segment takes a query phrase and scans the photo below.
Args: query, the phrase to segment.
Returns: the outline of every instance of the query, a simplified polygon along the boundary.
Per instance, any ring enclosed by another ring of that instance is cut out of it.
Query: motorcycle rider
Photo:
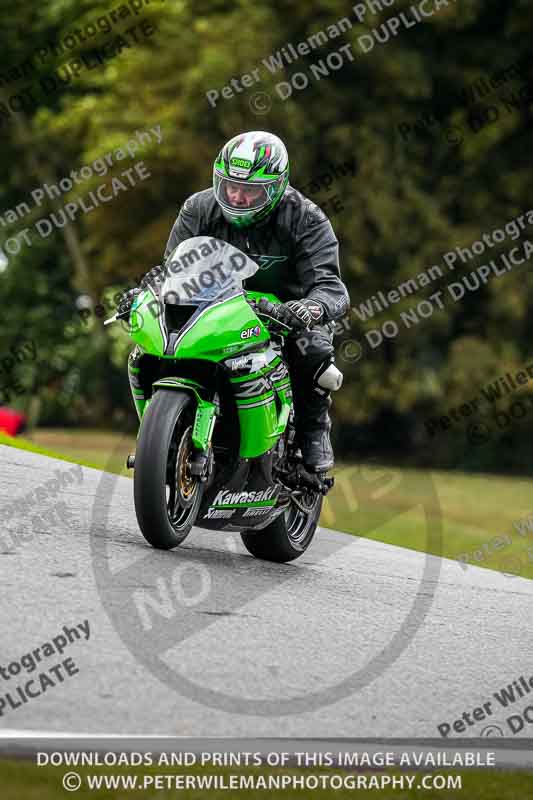
[[[259,264],[259,271],[246,282],[246,289],[275,293],[283,303],[279,305],[261,303],[269,314],[299,332],[298,338],[288,337],[285,354],[290,370],[294,398],[296,431],[306,469],[316,472],[324,472],[333,466],[333,452],[330,440],[330,392],[319,385],[318,380],[334,361],[332,321],[342,316],[349,307],[349,295],[340,275],[337,240],[328,217],[313,202],[289,185],[289,161],[285,144],[276,136],[268,132],[254,131],[236,135],[224,145],[214,164],[212,187],[194,194],[185,201],[173,226],[165,249],[164,262],[181,242],[195,236],[206,235],[223,240],[238,248]],[[130,356],[128,364],[131,389],[134,396],[143,390],[139,372],[142,365],[142,354],[136,348]],[[141,290],[148,285],[159,288],[164,272],[164,265],[153,268],[138,285]],[[118,309],[119,314],[127,312],[138,290],[130,290],[124,297]]]

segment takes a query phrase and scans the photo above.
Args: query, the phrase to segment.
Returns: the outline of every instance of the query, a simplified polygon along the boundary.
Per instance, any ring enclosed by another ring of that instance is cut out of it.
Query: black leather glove
[[[142,290],[138,288],[134,288],[126,291],[122,296],[118,305],[117,310],[117,316],[125,318],[129,318],[129,316],[135,297],[139,295]]]
[[[313,300],[292,300],[282,304],[274,304],[270,302],[265,298],[260,298],[257,304],[258,310],[262,313],[267,315],[284,325],[296,331],[307,329],[321,322],[324,315],[324,311],[321,304]]]

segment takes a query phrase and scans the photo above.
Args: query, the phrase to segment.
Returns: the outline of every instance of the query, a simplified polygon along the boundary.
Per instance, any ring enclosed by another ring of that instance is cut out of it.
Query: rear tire
[[[240,535],[246,548],[251,554],[260,559],[281,563],[292,561],[302,555],[308,548],[314,536],[318,523],[322,506],[323,495],[313,492],[302,493],[298,500],[299,506],[291,499],[288,510],[280,515],[268,526],[257,532],[244,532]],[[306,509],[305,513],[302,508]]]
[[[134,488],[135,510],[139,526],[145,539],[154,547],[160,549],[171,549],[182,543],[196,521],[205,486],[188,473],[188,460],[192,451],[191,431],[194,420],[195,406],[193,398],[187,392],[159,389],[143,415],[135,457]]]

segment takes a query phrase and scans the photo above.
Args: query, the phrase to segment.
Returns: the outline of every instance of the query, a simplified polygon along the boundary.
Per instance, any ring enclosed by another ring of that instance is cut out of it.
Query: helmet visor
[[[215,174],[215,182],[214,180],[216,198],[221,205],[236,212],[258,211],[271,202],[265,184],[251,183],[221,176]]]

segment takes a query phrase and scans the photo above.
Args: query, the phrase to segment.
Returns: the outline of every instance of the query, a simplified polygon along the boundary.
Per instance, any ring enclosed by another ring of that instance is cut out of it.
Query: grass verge
[[[362,537],[457,560],[457,569],[465,571],[469,565],[493,569],[509,575],[510,586],[515,575],[533,579],[533,517],[527,521],[533,509],[533,480],[512,477],[397,468],[380,465],[343,465],[335,471],[336,484],[324,502],[321,524]],[[438,543],[431,541],[438,524],[442,524],[442,541]]]
[[[342,465],[335,470],[336,485],[324,501],[321,525],[373,540],[446,557],[457,561],[457,569],[465,571],[471,565],[497,570],[509,576],[509,584],[518,575],[533,580],[533,518],[526,520],[533,509],[533,480],[512,477],[439,471],[431,472],[378,465]],[[127,453],[135,451],[135,437],[104,431],[84,431],[53,429],[37,430],[27,439],[9,437],[0,433],[0,443],[123,475],[131,475],[124,466]],[[441,544],[431,541],[430,534],[438,524],[442,524],[443,534]]]
[[[74,463],[93,468],[102,469],[99,465],[89,461],[83,457],[83,452],[70,454],[60,453],[41,446],[36,443],[22,437],[12,437],[0,431],[0,445],[4,445],[16,448],[22,450],[32,452],[49,457],[59,459],[70,463]]]
[[[471,800],[522,800],[533,795],[533,774],[524,772],[486,770],[464,771],[442,770],[439,775],[462,775],[462,789],[449,789],[415,788],[422,779],[422,773],[409,772],[404,774],[415,775],[416,779],[412,789],[391,788],[377,789],[324,789],[288,788],[276,790],[252,789],[232,790],[200,788],[180,789],[179,796],[184,800],[220,800],[235,797],[251,800],[262,800],[266,797],[287,800],[299,800],[309,797],[319,800],[329,800],[333,796],[341,800],[352,797],[362,791],[366,796],[379,798],[383,800],[409,800],[416,797],[425,800],[457,800],[462,797]],[[0,778],[3,800],[55,800],[68,794],[61,785],[63,775],[73,769],[68,767],[40,767],[28,761],[16,760],[0,761]],[[112,768],[74,768],[82,779],[82,786],[75,793],[76,798],[124,798],[138,794],[138,790],[112,789],[89,789],[86,780],[86,775],[167,775],[178,774],[178,770],[161,767],[145,767],[141,769]],[[234,769],[205,767],[201,768],[190,767],[186,769],[180,768],[179,773],[187,775],[224,775],[227,780],[230,775],[291,775],[302,777],[318,774],[345,775],[349,773],[326,769],[302,771],[294,769],[280,770],[264,768]],[[169,800],[177,795],[176,789],[142,788],[142,800]]]

